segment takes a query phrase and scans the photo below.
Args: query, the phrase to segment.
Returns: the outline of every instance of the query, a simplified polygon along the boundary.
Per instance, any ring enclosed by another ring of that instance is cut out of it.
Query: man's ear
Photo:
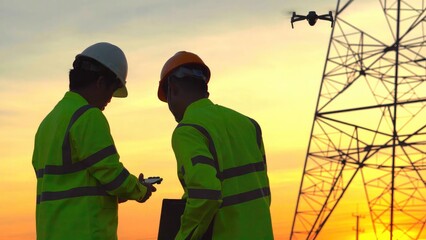
[[[97,88],[104,88],[106,87],[106,83],[105,80],[106,80],[104,76],[99,76],[96,81],[96,84]]]

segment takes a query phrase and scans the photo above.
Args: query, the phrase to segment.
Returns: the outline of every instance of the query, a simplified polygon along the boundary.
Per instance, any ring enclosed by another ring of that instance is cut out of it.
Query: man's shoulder
[[[90,121],[103,122],[107,122],[106,118],[100,109],[96,107],[90,105],[78,95],[72,92],[68,92],[65,96],[55,107],[51,112],[58,117],[63,119],[63,121],[67,121],[73,124],[78,124],[84,122]]]
[[[230,122],[246,122],[255,121],[251,117],[232,108],[217,104],[213,104],[211,105],[199,108],[193,109],[185,114],[183,119],[180,124],[190,124],[199,125],[205,128],[209,128],[212,124],[214,126],[219,125],[226,124]]]
[[[250,120],[252,122],[256,122],[254,119],[247,115],[239,111],[232,108],[227,107],[220,105],[216,105],[216,106],[219,110],[221,116],[229,121],[234,121],[241,122],[239,121],[247,122],[247,120]]]
[[[77,109],[74,113],[74,117],[78,117],[79,120],[84,121],[92,121],[103,122],[107,122],[107,120],[105,116],[101,110],[95,107],[88,105],[84,105]]]

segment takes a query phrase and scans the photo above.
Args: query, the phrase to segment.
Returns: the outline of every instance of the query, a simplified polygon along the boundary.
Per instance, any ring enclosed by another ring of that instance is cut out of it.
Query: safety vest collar
[[[79,94],[75,92],[71,91],[67,91],[69,92],[66,92],[63,99],[66,100],[70,100],[74,102],[79,105],[84,106],[82,105],[87,105],[89,104],[86,99]]]
[[[210,99],[206,98],[203,98],[198,100],[194,102],[193,102],[189,105],[187,107],[185,111],[183,119],[185,119],[185,115],[186,115],[194,110],[194,109],[201,108],[208,106],[213,106],[214,104]]]

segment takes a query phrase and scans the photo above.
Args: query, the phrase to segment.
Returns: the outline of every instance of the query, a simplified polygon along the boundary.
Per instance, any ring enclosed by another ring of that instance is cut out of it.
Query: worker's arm
[[[252,123],[255,129],[257,141],[258,146],[260,151],[262,155],[265,166],[265,171],[267,171],[267,162],[264,144],[263,140],[262,131],[260,125],[258,124],[256,120],[250,118],[250,120]],[[269,196],[269,206],[271,203],[271,196]],[[269,180],[267,177],[266,182],[267,180],[267,184],[269,187]]]
[[[113,139],[110,133],[109,125],[105,117],[98,108],[93,108],[89,110],[78,119],[70,130],[71,146],[75,147],[72,151],[73,161],[85,161],[85,165],[88,171],[101,186],[105,190],[110,194],[125,199],[142,200],[147,193],[147,187],[140,183],[137,177],[129,173],[119,160],[119,155],[115,147]]]
[[[188,126],[175,128],[172,139],[172,145],[176,157],[179,177],[183,186],[185,191],[184,196],[186,199],[186,204],[184,213],[181,218],[181,226],[175,239],[200,239],[207,230],[222,202],[221,183],[217,177],[217,173],[213,158],[208,148],[208,141],[199,131],[192,127]]]

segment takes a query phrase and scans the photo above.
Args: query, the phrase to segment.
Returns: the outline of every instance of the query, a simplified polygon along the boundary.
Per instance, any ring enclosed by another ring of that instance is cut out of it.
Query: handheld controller
[[[143,180],[145,183],[154,184],[159,184],[161,183],[163,179],[160,177],[149,177]]]

